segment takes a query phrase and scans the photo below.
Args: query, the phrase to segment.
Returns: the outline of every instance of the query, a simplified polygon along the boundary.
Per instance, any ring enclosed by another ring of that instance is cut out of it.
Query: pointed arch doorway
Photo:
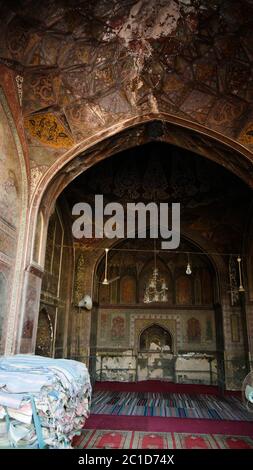
[[[173,351],[173,339],[172,335],[168,329],[158,323],[154,323],[144,328],[139,337],[139,346],[137,364],[137,372],[139,380],[154,380],[165,379],[169,381],[173,381],[175,376],[175,363]]]

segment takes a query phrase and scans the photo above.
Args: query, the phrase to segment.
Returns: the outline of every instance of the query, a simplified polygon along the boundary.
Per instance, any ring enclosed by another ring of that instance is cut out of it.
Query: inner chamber
[[[97,164],[74,179],[59,197],[49,223],[38,327],[36,353],[58,357],[69,357],[88,363],[93,381],[135,381],[160,379],[184,383],[215,384],[237,388],[246,362],[246,348],[242,304],[238,290],[238,274],[236,256],[241,251],[251,198],[250,191],[242,181],[219,165],[191,152],[160,142],[153,142],[121,152]],[[103,194],[105,204],[118,201],[125,209],[128,203],[145,202],[166,203],[181,202],[181,240],[178,250],[161,250],[161,240],[157,239],[155,245],[148,229],[146,239],[131,238],[118,240],[95,238],[74,239],[71,229],[75,217],[71,217],[72,207],[78,202],[88,202],[94,209],[94,196]],[[160,288],[166,285],[166,296],[155,301],[146,302],[154,267],[158,269]],[[85,295],[91,295],[93,302],[92,310],[79,309],[78,304]],[[105,248],[109,248],[108,261],[109,286],[103,284],[105,269]],[[185,274],[190,261],[191,274]],[[226,348],[226,361],[223,355]]]

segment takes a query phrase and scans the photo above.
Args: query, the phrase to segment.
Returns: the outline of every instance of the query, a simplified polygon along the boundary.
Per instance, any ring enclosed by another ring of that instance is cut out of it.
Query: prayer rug
[[[97,449],[253,449],[253,437],[247,436],[235,436],[215,434],[177,433],[170,432],[166,433],[130,431],[92,430],[84,429],[79,437],[75,437],[73,443],[74,447],[78,448]]]

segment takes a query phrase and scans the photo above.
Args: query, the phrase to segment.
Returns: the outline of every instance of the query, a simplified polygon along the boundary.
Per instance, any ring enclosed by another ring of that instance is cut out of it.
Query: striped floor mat
[[[205,419],[247,421],[253,421],[253,414],[249,413],[239,398],[232,396],[220,397],[212,395],[198,395],[171,393],[129,392],[95,391],[92,402],[91,413],[96,414],[122,415],[141,416],[150,416],[188,418]]]
[[[237,436],[213,434],[179,433],[173,432],[166,433],[129,431],[91,430],[87,429],[82,431],[81,435],[74,438],[73,446],[80,449],[86,448],[87,449],[253,449],[253,438],[249,436]]]

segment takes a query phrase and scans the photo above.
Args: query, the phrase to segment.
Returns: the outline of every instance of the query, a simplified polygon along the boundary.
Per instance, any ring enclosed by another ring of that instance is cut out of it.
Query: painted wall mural
[[[69,133],[60,121],[54,114],[48,113],[41,114],[36,114],[35,116],[25,119],[25,124],[31,135],[43,144],[47,145],[51,147],[60,148],[68,148],[72,146],[74,142],[72,138]]]
[[[182,305],[185,304],[192,304],[192,283],[190,278],[185,275],[179,277],[176,281],[176,297],[177,303]]]
[[[77,8],[75,0],[67,2],[53,0],[49,6],[22,0],[15,9],[11,3],[3,6],[0,13],[3,23],[1,37],[0,60],[23,77],[23,105],[26,117],[25,121],[30,145],[35,149],[39,142],[45,148],[45,159],[50,158],[46,147],[65,149],[86,137],[131,116],[140,115],[148,111],[166,112],[191,120],[238,140],[248,147],[252,147],[252,89],[250,77],[252,49],[251,29],[252,5],[249,1],[240,0],[236,9],[229,6],[227,1],[209,2],[155,0],[147,2],[143,0],[126,2],[114,1],[81,2]],[[243,116],[247,116],[246,121],[241,124]]]
[[[18,136],[13,117],[8,106],[7,99],[1,86],[0,91],[0,195],[0,269],[8,282],[8,288],[6,294],[2,291],[1,310],[1,326],[2,332],[1,351],[2,353],[5,347],[10,347],[14,334],[14,314],[11,309],[11,296],[13,295],[14,302],[17,302],[19,285],[14,281],[18,276],[19,271],[14,272],[14,267],[19,263],[22,256],[22,251],[17,254],[17,248],[20,232],[23,233],[21,213],[24,217],[24,206],[22,213],[21,203],[25,205],[26,201],[24,196],[25,188],[20,186],[24,181],[24,166],[21,171],[22,152]],[[7,334],[3,335],[3,328],[12,330]],[[4,280],[2,278],[2,289],[3,289]]]
[[[125,320],[125,316],[121,315],[115,315],[117,316],[112,315],[111,320],[111,339],[114,341],[116,341],[124,339],[125,335],[125,327],[126,329]]]
[[[120,282],[120,302],[124,304],[132,304],[136,303],[136,278],[133,277],[128,275],[123,277]]]
[[[11,130],[9,126],[8,121],[2,106],[0,102],[0,163],[1,167],[0,178],[0,216],[14,228],[18,228],[20,209],[20,172],[18,160],[16,159],[17,152]]]
[[[132,306],[126,307],[104,307],[100,306],[98,310],[97,343],[98,348],[109,348],[126,347],[138,350],[139,346],[139,338],[143,330],[155,324],[170,332],[174,339],[173,350],[176,354],[178,350],[183,351],[196,351],[215,350],[216,346],[214,309],[201,309],[195,310],[194,307],[188,308],[170,308],[170,309],[146,307],[144,306],[137,309]]]
[[[174,309],[170,310],[146,308],[144,307],[136,309],[125,306],[121,308],[98,308],[98,321],[96,358],[97,380],[122,380],[129,381],[136,380],[159,379],[205,383],[215,382],[217,378],[216,361],[216,343],[214,333],[215,329],[214,310],[200,310],[196,313],[189,313],[189,308],[179,310]],[[212,378],[210,374],[210,360],[212,364]]]
[[[188,342],[191,343],[200,343],[201,339],[201,328],[200,321],[197,319],[193,317],[187,321],[187,334]]]

